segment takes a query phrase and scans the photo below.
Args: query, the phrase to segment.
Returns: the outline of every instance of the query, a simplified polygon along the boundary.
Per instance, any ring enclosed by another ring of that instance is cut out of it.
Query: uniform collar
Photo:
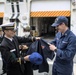
[[[67,36],[70,31],[68,28],[63,35],[61,33],[61,37],[63,37]]]
[[[4,36],[11,41],[14,39],[12,38],[8,38],[10,37]]]

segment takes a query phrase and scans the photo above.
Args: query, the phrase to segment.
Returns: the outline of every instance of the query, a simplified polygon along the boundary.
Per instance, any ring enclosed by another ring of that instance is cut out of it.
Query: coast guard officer
[[[73,69],[73,59],[75,55],[76,51],[76,37],[73,33],[73,32],[69,30],[68,25],[68,19],[64,16],[60,16],[56,18],[54,23],[52,25],[54,28],[55,26],[58,32],[59,33],[57,33],[55,38],[54,41],[52,41],[49,47],[51,48],[49,49],[56,52],[56,58],[54,62],[52,71],[52,75],[72,75]]]

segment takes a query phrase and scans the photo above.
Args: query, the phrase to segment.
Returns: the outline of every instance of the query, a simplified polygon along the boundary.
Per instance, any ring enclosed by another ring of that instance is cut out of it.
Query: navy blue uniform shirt
[[[53,44],[57,47],[56,58],[54,62],[54,65],[52,66],[55,66],[57,70],[58,71],[62,73],[66,72],[67,75],[68,73],[71,74],[73,70],[73,59],[75,55],[76,51],[76,36],[68,29],[63,35],[59,32],[57,33],[55,38],[54,41],[50,42]]]

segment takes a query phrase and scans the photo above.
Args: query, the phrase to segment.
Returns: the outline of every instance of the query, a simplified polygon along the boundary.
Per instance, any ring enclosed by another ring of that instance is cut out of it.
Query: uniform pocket
[[[61,45],[60,46],[61,49],[65,49],[67,46],[68,42],[66,41],[62,41]]]

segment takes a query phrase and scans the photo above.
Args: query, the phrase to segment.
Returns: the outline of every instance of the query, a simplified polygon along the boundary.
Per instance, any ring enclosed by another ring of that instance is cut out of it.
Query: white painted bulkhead
[[[31,3],[31,12],[34,11],[55,11],[66,10],[70,10],[70,0],[32,0]]]

